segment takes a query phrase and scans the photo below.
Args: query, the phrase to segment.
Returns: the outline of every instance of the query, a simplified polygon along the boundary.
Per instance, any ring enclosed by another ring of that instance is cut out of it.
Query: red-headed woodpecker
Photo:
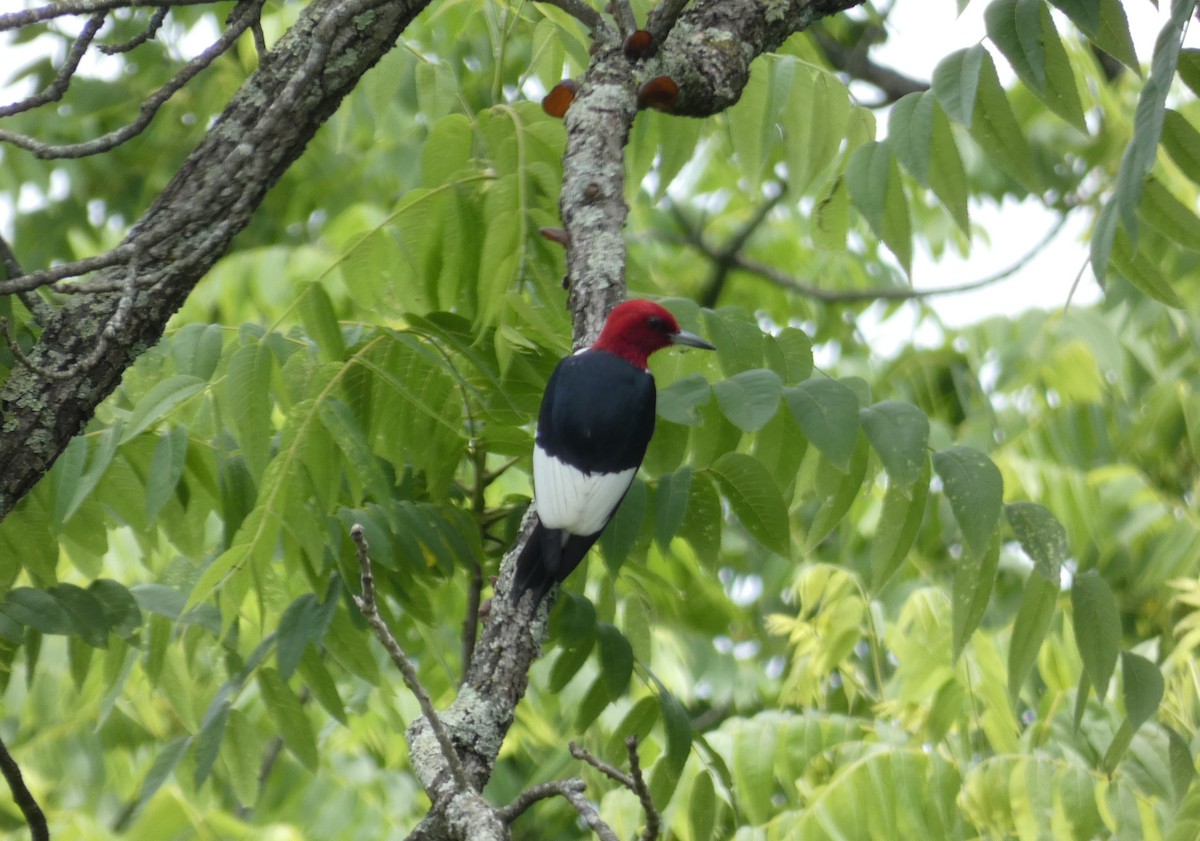
[[[518,603],[525,592],[532,591],[535,607],[555,583],[565,580],[600,536],[632,483],[654,431],[656,403],[655,381],[646,368],[649,355],[672,344],[715,349],[700,337],[680,329],[675,318],[664,307],[650,301],[636,300],[623,303],[612,310],[596,343],[559,362],[547,385],[539,413],[533,462],[535,505],[540,521],[518,558],[510,594],[511,602]]]

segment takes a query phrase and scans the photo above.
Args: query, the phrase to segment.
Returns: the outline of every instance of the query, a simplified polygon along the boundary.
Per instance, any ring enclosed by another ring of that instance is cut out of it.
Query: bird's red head
[[[642,368],[646,368],[648,359],[653,352],[673,344],[679,344],[708,349],[714,349],[712,345],[692,333],[680,330],[678,323],[671,313],[659,304],[645,300],[631,300],[618,305],[609,315],[599,338],[592,348],[610,352]]]

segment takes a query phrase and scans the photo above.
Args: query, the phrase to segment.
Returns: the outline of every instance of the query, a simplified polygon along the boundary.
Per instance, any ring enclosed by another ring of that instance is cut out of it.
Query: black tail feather
[[[518,557],[509,596],[511,604],[518,604],[525,592],[532,591],[534,595],[535,608],[555,584],[563,582],[583,559],[599,537],[600,532],[590,535],[566,535],[559,529],[547,529],[539,522]]]

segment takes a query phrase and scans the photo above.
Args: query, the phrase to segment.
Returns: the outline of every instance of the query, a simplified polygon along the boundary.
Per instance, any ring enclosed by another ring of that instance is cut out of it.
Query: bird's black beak
[[[699,336],[688,331],[681,330],[668,336],[672,344],[681,345],[710,350],[716,350],[715,346],[705,340]]]

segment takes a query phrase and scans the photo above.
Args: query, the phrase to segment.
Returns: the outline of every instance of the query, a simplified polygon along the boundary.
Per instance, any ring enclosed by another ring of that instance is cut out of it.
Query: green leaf
[[[1178,62],[1178,72],[1181,79],[1196,95],[1200,96],[1200,49],[1194,48],[1181,50]]]
[[[317,744],[311,723],[297,697],[273,668],[265,667],[259,669],[257,676],[260,690],[268,712],[286,746],[308,770],[315,771],[319,760]]]
[[[692,734],[691,722],[686,710],[674,695],[659,682],[659,698],[666,734],[667,748],[665,760],[672,774],[677,778],[687,760],[691,748]]]
[[[892,251],[907,274],[911,274],[912,252],[912,226],[908,204],[897,162],[888,141],[871,141],[858,148],[852,153],[844,175],[850,198],[875,233]]]
[[[322,609],[314,593],[306,593],[291,603],[280,617],[275,639],[276,645],[276,665],[281,678],[286,682],[296,670],[316,628]]]
[[[715,311],[704,310],[705,335],[717,349],[716,353],[721,369],[726,376],[732,376],[742,371],[761,367],[763,362],[763,333],[750,315],[737,308],[723,308]]]
[[[749,455],[731,452],[720,457],[710,468],[734,513],[752,537],[767,549],[784,555],[788,553],[790,538],[787,511],[782,495],[766,467]]]
[[[779,67],[780,62],[772,62],[750,75],[735,105],[727,111],[725,122],[729,131],[732,148],[739,163],[738,170],[753,186],[762,183],[767,141],[772,137],[776,111],[772,101],[770,77]]]
[[[178,373],[194,376],[206,381],[210,379],[219,362],[224,342],[223,330],[220,324],[189,324],[182,327],[171,340],[170,350]]]
[[[272,355],[266,343],[255,343],[239,347],[230,360],[224,393],[229,408],[230,424],[237,436],[244,457],[251,473],[256,479],[261,476],[270,458],[271,440],[274,430],[271,418],[270,379],[273,366]]]
[[[691,545],[702,562],[709,565],[715,565],[719,558],[721,545],[722,514],[721,501],[712,481],[704,472],[693,475],[687,509],[682,528],[682,535]]]
[[[683,425],[694,426],[700,424],[700,414],[698,409],[709,401],[712,390],[707,380],[701,374],[691,374],[677,380],[665,388],[658,391],[656,409],[658,416],[670,422]]]
[[[711,386],[722,411],[731,422],[744,432],[753,432],[768,422],[778,409],[782,387],[782,379],[772,370],[760,368],[741,372],[727,379],[716,382]]]
[[[814,378],[786,390],[784,394],[790,409],[805,435],[833,464],[843,471],[847,470],[858,434],[859,416],[858,399],[853,390],[839,381],[826,378]]]
[[[470,120],[464,114],[454,113],[443,117],[435,123],[421,149],[421,183],[428,187],[437,187],[451,181],[458,174],[470,165],[474,136]]]
[[[1121,637],[1121,622],[1116,598],[1106,581],[1093,569],[1075,576],[1071,591],[1073,629],[1084,672],[1091,685],[1102,697],[1106,691],[1118,657]]]
[[[758,825],[767,822],[775,811],[772,801],[776,793],[777,785],[774,770],[775,756],[777,748],[777,734],[773,728],[744,723],[732,732],[732,755],[731,768],[737,787],[739,804],[752,824]]]
[[[1034,561],[1036,572],[1057,588],[1060,581],[1060,570],[1069,557],[1069,548],[1066,531],[1054,515],[1044,506],[1030,502],[1016,502],[1005,506],[1005,515],[1017,539],[1024,550]]]
[[[589,598],[562,589],[551,615],[550,627],[552,636],[563,646],[567,648],[575,647],[592,639],[596,635],[597,619],[596,608]]]
[[[314,282],[305,285],[300,291],[298,298],[298,306],[302,322],[308,335],[316,344],[322,361],[339,361],[345,358],[346,346],[330,297],[323,284]]]
[[[999,470],[987,456],[974,448],[959,445],[933,454],[933,469],[942,480],[944,492],[963,534],[969,554],[980,557],[990,548],[1001,511],[1003,492],[1003,481]]]
[[[97,579],[90,584],[88,590],[100,601],[108,630],[129,641],[135,638],[135,634],[142,624],[142,614],[137,602],[132,593],[123,585],[111,579]]]
[[[846,134],[846,123],[853,107],[846,85],[831,73],[811,65],[799,64],[796,69],[787,106],[778,117],[782,123],[789,190],[799,196],[818,184],[820,180],[837,158]],[[820,114],[822,119],[812,119],[813,114]]]
[[[1053,618],[1059,591],[1058,583],[1036,572],[1027,579],[1013,627],[1008,656],[1008,690],[1010,702],[1015,704],[1019,697],[1021,687],[1036,661],[1037,655],[1049,629]]]
[[[562,649],[551,668],[548,683],[548,687],[552,693],[556,694],[562,691],[585,663],[595,644],[595,636],[589,636],[584,644],[575,647]]]
[[[931,90],[949,118],[969,129],[972,127],[984,60],[991,61],[983,47],[955,51],[941,60],[934,69]]]
[[[1073,70],[1048,8],[1042,0],[994,0],[985,13],[988,34],[1008,60],[1019,77],[1051,110],[1073,126],[1086,133],[1086,124]]]
[[[152,765],[144,778],[135,803],[130,812],[130,817],[137,814],[154,795],[174,770],[192,743],[192,736],[178,737],[159,749]]]
[[[68,446],[69,459],[58,481],[54,513],[55,522],[60,525],[70,519],[88,499],[92,497],[113,460],[118,444],[121,440],[121,423],[117,422],[98,437],[96,450],[85,472],[81,470],[88,451],[87,437],[78,435]]]
[[[1166,99],[1176,72],[1182,35],[1194,5],[1191,1],[1174,0],[1170,17],[1157,38],[1150,74],[1140,93],[1135,113],[1133,137],[1127,147],[1121,161],[1114,198],[1118,206],[1122,222],[1135,246],[1138,239],[1138,223],[1137,208],[1140,202],[1144,181],[1155,163],[1164,118]]]
[[[925,456],[918,481],[908,485],[902,485],[889,478],[879,522],[872,545],[872,590],[878,592],[905,559],[915,540],[922,522],[928,497],[931,471],[929,458]]]
[[[48,589],[48,593],[63,606],[71,622],[74,632],[92,647],[102,648],[107,645],[108,626],[103,605],[94,594],[75,585],[67,583],[61,583]]]
[[[153,526],[164,505],[168,502],[175,490],[182,475],[186,461],[188,446],[188,437],[186,428],[182,426],[175,426],[159,437],[152,456],[146,487],[146,517],[148,526]]]
[[[578,704],[574,725],[574,731],[582,733],[587,731],[599,716],[610,704],[608,691],[603,675],[593,681],[583,698]]]
[[[69,615],[60,602],[48,593],[42,590],[26,587],[18,587],[8,592],[0,606],[0,612],[16,622],[45,634],[60,635],[70,635],[74,629]]]
[[[181,403],[199,392],[207,386],[207,380],[191,375],[177,374],[156,383],[140,400],[128,419],[121,435],[119,443],[125,443],[134,438]]]
[[[1121,0],[1085,0],[1050,0],[1053,4],[1061,10],[1100,48],[1139,74],[1140,70],[1127,20]]]
[[[1187,308],[1187,303],[1170,284],[1156,263],[1151,260],[1144,251],[1136,249],[1130,236],[1123,230],[1117,230],[1110,257],[1110,266],[1142,293],[1168,306],[1182,310]]]
[[[836,484],[832,491],[822,502],[814,518],[806,540],[806,546],[810,551],[826,538],[829,534],[842,520],[858,494],[864,480],[869,460],[869,448],[865,438],[860,438],[848,471],[844,473],[835,470]]]
[[[310,690],[312,695],[325,710],[338,721],[344,725],[348,724],[348,717],[336,684],[317,649],[310,645],[304,651],[299,664],[299,673],[304,683]]]
[[[1145,181],[1139,213],[1144,220],[1167,237],[1182,246],[1193,250],[1200,249],[1200,220],[1190,208],[1176,198],[1158,179],[1151,177]]]
[[[1157,711],[1164,693],[1164,681],[1159,668],[1151,661],[1140,655],[1126,651],[1121,651],[1121,663],[1123,683],[1123,698],[1127,717],[1134,732]]]
[[[218,691],[206,712],[196,739],[194,785],[199,789],[211,773],[219,753],[229,719],[233,689],[232,684],[225,684]]]
[[[1116,202],[1114,197],[1106,202],[1099,213],[1091,239],[1089,250],[1089,257],[1093,272],[1099,282],[1103,284],[1106,278],[1116,235],[1118,219]]]
[[[672,539],[678,534],[687,512],[692,480],[692,470],[690,466],[685,465],[676,472],[662,476],[658,483],[655,495],[655,539],[664,551],[668,548]]]
[[[909,93],[893,105],[889,116],[888,139],[897,158],[909,173],[923,186],[932,190],[945,206],[962,232],[970,237],[967,181],[961,158],[949,121],[932,91]]]
[[[646,485],[636,476],[613,518],[603,532],[599,541],[606,566],[612,575],[616,576],[637,541],[648,507],[648,494]]]
[[[701,770],[694,779],[688,797],[688,824],[692,841],[709,841],[717,830],[716,817],[717,800],[711,774],[706,770]]]
[[[322,423],[345,458],[349,471],[363,483],[364,488],[379,503],[385,502],[392,497],[393,486],[384,473],[353,410],[338,399],[328,398],[320,402],[319,412]]]
[[[765,354],[768,366],[780,377],[785,384],[795,384],[810,378],[813,369],[812,356],[812,343],[810,337],[802,330],[792,327],[785,327],[778,334],[766,336]]]
[[[622,757],[627,756],[626,739],[631,736],[636,737],[640,743],[645,741],[659,717],[659,699],[652,695],[647,695],[634,704],[619,723],[613,730],[606,751],[609,756]]]
[[[1172,792],[1176,804],[1182,802],[1196,775],[1196,771],[1190,745],[1176,730],[1170,727],[1164,727],[1168,737],[1168,750],[1169,762],[1172,784]]]
[[[610,701],[618,699],[627,687],[632,674],[634,662],[633,649],[629,642],[615,626],[605,621],[597,624],[598,652],[602,678]]]
[[[1182,114],[1170,109],[1165,109],[1161,139],[1163,147],[1185,176],[1200,186],[1200,134]]]
[[[912,404],[888,399],[860,411],[861,423],[868,439],[880,458],[889,477],[890,482],[901,485],[909,485],[919,480],[928,460],[929,421],[925,414]]]
[[[953,657],[956,661],[971,636],[981,622],[994,586],[999,560],[1000,541],[998,531],[993,531],[990,541],[982,553],[964,552],[957,562],[952,585],[952,617]]]

